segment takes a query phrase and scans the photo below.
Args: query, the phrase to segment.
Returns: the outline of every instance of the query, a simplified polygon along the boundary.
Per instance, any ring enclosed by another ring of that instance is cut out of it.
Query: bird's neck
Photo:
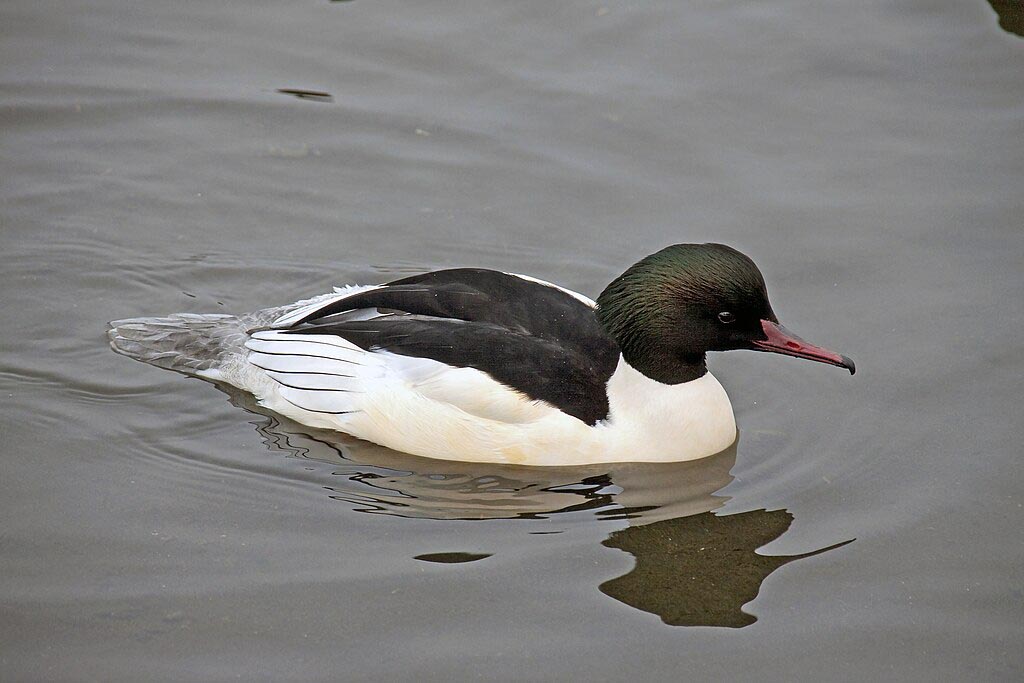
[[[698,379],[708,373],[705,354],[680,355],[660,350],[646,349],[640,351],[623,351],[623,358],[631,367],[653,381],[667,385],[677,385]]]

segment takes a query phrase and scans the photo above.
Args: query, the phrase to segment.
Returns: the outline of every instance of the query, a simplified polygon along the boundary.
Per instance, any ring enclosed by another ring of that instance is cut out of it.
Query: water
[[[1020,464],[1024,179],[1024,42],[1012,2],[964,2],[520,3],[20,2],[0,7],[0,291],[0,502],[0,677],[6,680],[569,680],[861,680],[1018,680],[1024,667],[1024,492]],[[856,359],[858,375],[792,359],[734,352],[710,359],[735,405],[742,436],[736,450],[700,463],[539,471],[424,461],[280,420],[210,386],[116,356],[104,344],[106,320],[179,311],[243,311],[295,300],[350,281],[373,282],[428,268],[476,265],[529,273],[593,295],[632,261],[671,242],[724,241],[752,255],[766,274],[775,309],[789,329]]]

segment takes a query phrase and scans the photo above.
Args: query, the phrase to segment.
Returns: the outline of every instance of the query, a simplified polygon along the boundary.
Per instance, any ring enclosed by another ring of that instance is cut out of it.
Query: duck
[[[710,244],[673,244],[632,264],[594,299],[552,283],[525,275],[480,268],[437,270],[374,285],[348,285],[309,299],[240,315],[182,313],[164,317],[131,318],[110,323],[108,335],[112,350],[141,361],[251,394],[259,405],[306,426],[340,432],[402,452],[433,459],[538,466],[567,466],[600,463],[688,461],[711,456],[731,447],[738,435],[733,408],[725,389],[707,368],[707,353],[747,349],[809,360],[856,371],[850,358],[805,341],[781,325],[770,304],[764,278],[752,259],[730,246]]]

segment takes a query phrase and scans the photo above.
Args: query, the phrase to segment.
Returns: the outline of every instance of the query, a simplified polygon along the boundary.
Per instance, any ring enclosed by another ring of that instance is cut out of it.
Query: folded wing
[[[349,391],[353,384],[345,375],[369,372],[369,367],[345,369],[346,361],[363,366],[379,364],[390,354],[433,361],[427,368],[470,368],[478,370],[498,383],[521,394],[528,401],[542,401],[590,425],[608,416],[606,385],[618,361],[618,348],[600,325],[587,298],[542,282],[490,270],[457,269],[427,273],[372,288],[337,293],[274,322],[275,330],[255,334],[249,346],[256,363],[282,384],[290,396],[321,410],[340,401],[330,393]],[[283,347],[289,336],[302,346]],[[363,350],[362,358],[353,349]]]

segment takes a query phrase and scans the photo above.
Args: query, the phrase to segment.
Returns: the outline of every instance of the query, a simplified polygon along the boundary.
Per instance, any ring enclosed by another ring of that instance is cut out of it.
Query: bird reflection
[[[256,426],[267,447],[288,455],[333,463],[339,483],[328,487],[329,495],[361,512],[402,517],[457,520],[542,519],[574,512],[586,512],[603,520],[617,520],[626,524],[601,543],[634,556],[636,565],[629,573],[599,585],[601,593],[639,610],[659,616],[664,623],[675,626],[712,626],[740,628],[757,620],[741,608],[756,597],[765,578],[784,564],[840,547],[850,540],[800,555],[772,556],[758,554],[756,550],[785,534],[794,519],[787,510],[756,510],[724,516],[712,513],[729,499],[718,492],[733,480],[730,471],[736,459],[735,446],[715,456],[691,462],[602,464],[582,467],[528,467],[432,460],[404,454],[342,434],[305,427],[266,411],[247,396],[223,388],[237,405],[264,417]],[[426,561],[443,561],[460,553],[438,553],[416,558]]]
[[[636,558],[636,567],[627,574],[599,585],[601,592],[632,607],[660,616],[664,623],[675,626],[715,626],[739,628],[755,622],[756,617],[742,611],[742,606],[756,597],[763,581],[778,568],[790,562],[838,548],[853,541],[846,541],[808,553],[790,556],[768,556],[755,553],[756,549],[778,538],[789,529],[794,517],[786,510],[756,510],[737,514],[717,516],[709,512],[688,517],[669,519],[638,527],[631,527],[613,532],[603,545],[630,553]]]

